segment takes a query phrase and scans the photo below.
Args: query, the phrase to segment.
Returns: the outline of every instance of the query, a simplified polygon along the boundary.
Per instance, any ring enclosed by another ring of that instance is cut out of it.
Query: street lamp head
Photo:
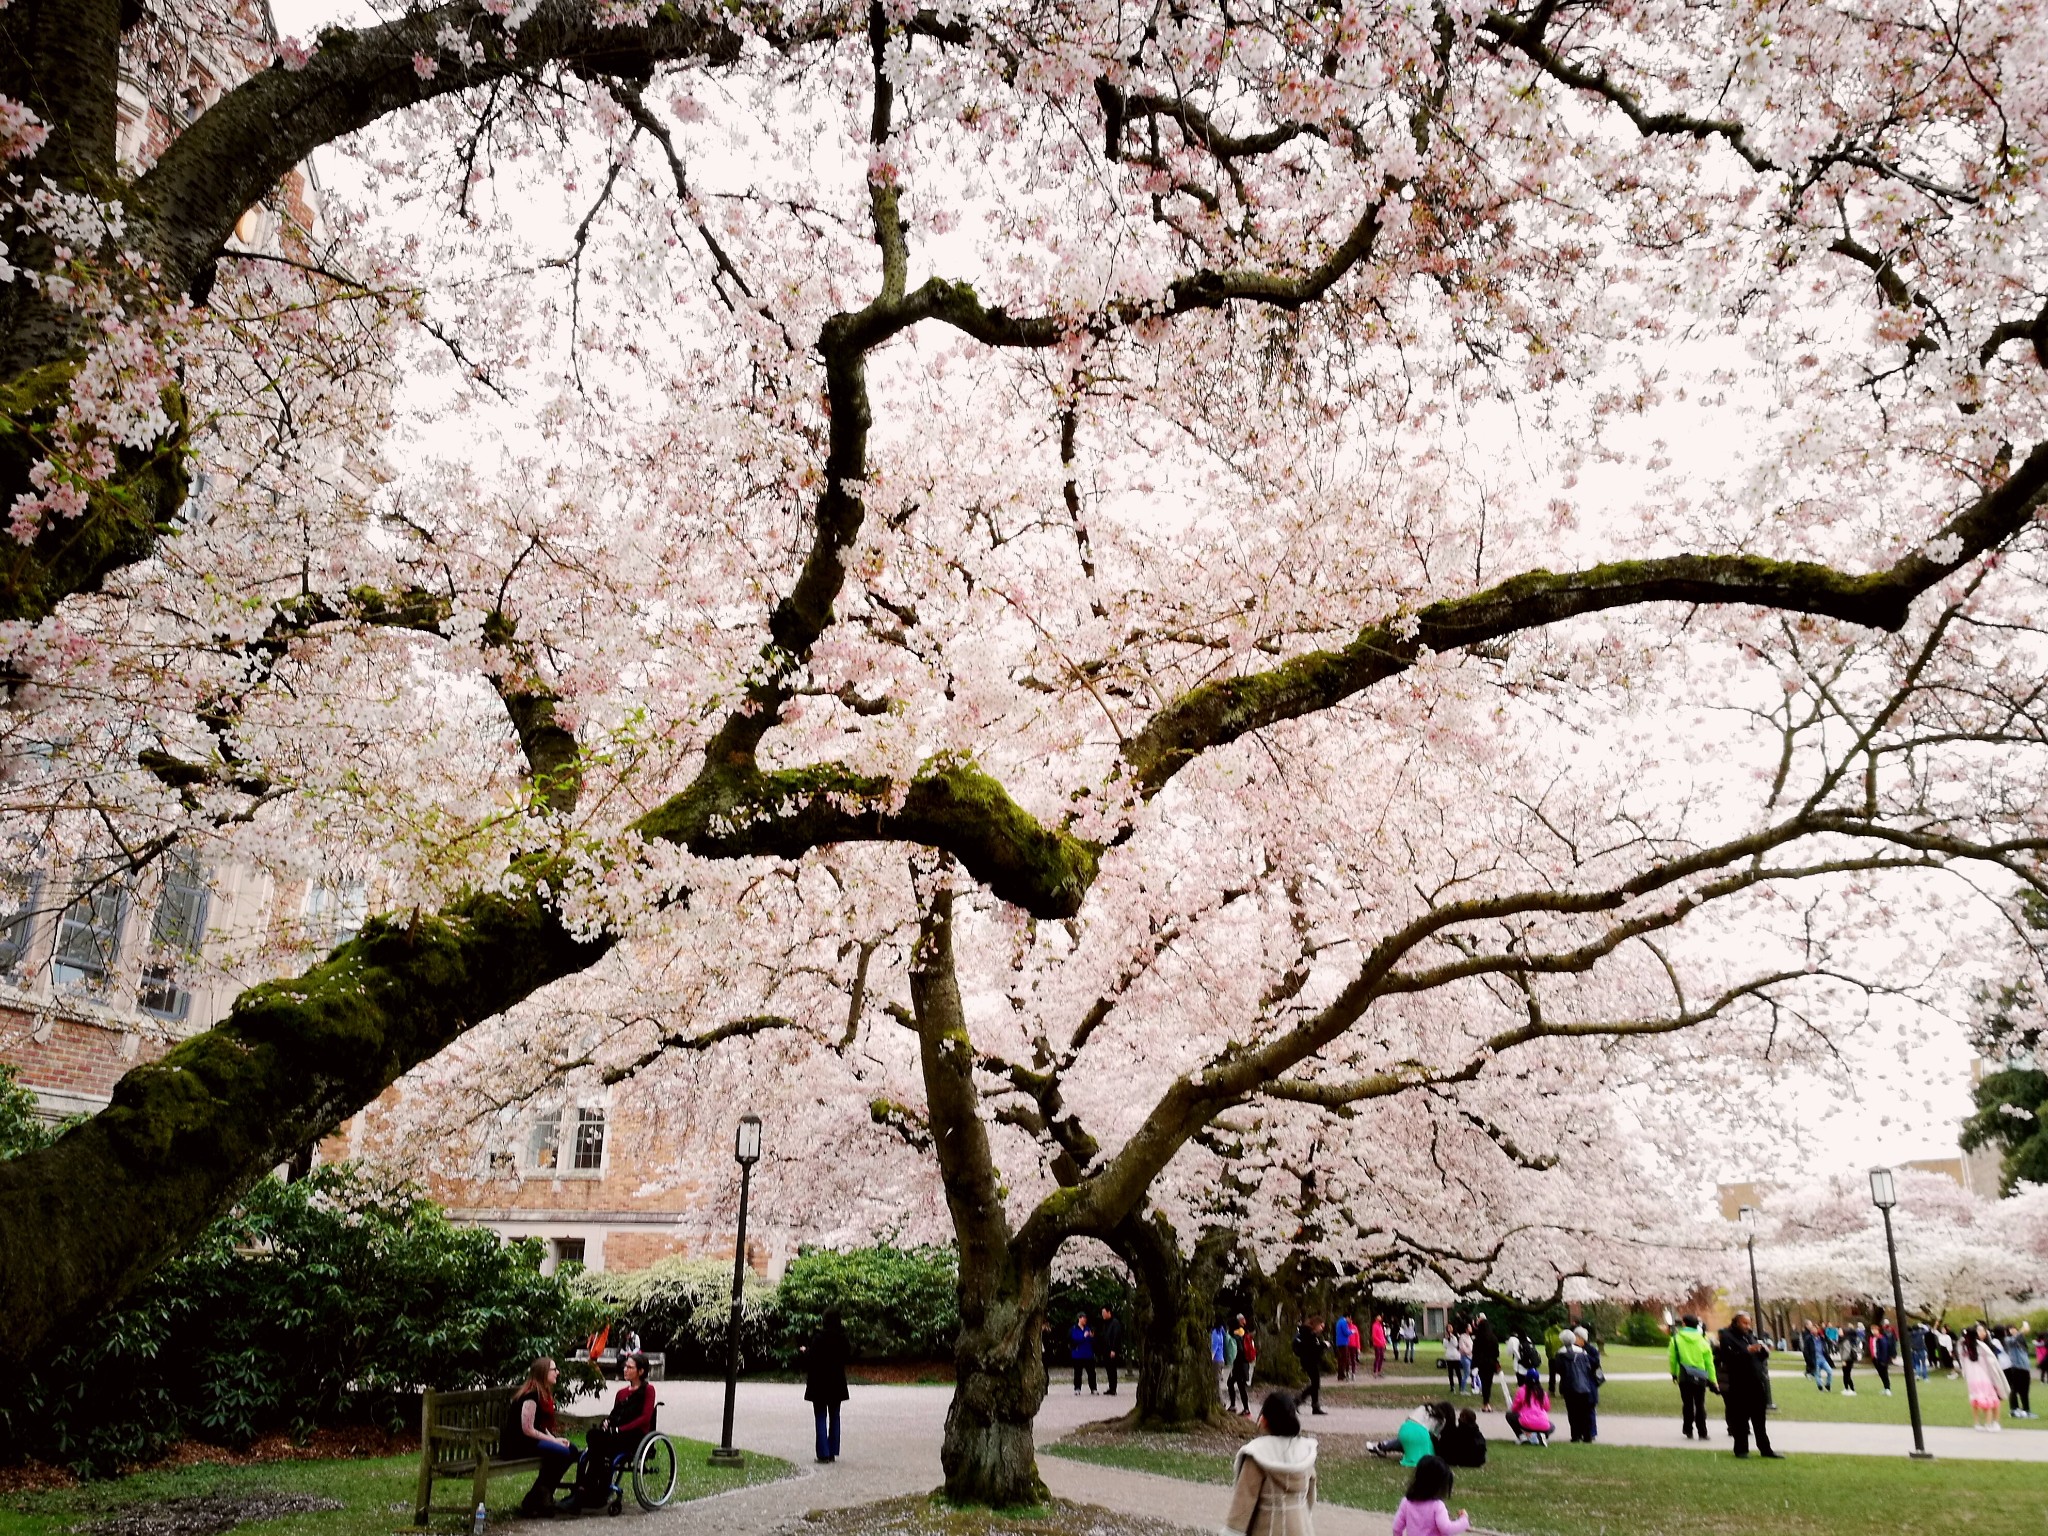
[[[749,1167],[760,1159],[762,1146],[762,1121],[758,1115],[748,1114],[739,1119],[736,1137],[735,1150],[736,1161],[743,1167]]]
[[[1885,1167],[1876,1167],[1871,1169],[1869,1174],[1872,1199],[1875,1206],[1888,1211],[1897,1203],[1893,1170]]]
[[[1739,1207],[1737,1214],[1738,1221],[1746,1226],[1753,1226],[1755,1221],[1755,1209],[1752,1205],[1744,1204]]]

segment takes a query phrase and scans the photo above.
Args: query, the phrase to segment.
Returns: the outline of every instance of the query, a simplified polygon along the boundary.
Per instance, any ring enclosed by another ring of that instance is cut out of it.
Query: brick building
[[[0,853],[0,1054],[52,1120],[95,1111],[107,1103],[114,1084],[128,1069],[216,1022],[238,991],[277,972],[286,954],[346,938],[359,928],[369,906],[366,879],[354,874],[293,883],[247,868],[216,866],[178,849],[137,874],[113,857],[59,863],[32,844],[18,843],[11,857]],[[210,7],[207,26],[196,24],[177,0],[151,0],[123,38],[117,152],[130,167],[147,166],[203,110],[234,84],[273,60],[276,31],[268,0],[236,0],[231,27]],[[322,235],[318,181],[308,164],[295,171],[238,222],[232,244],[245,250],[302,253]],[[188,516],[204,516],[208,466],[196,464]],[[17,783],[39,771],[33,749],[6,766]]]

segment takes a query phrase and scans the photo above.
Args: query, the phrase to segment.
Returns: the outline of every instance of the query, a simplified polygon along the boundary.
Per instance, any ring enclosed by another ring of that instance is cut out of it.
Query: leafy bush
[[[951,1359],[959,1326],[957,1253],[949,1247],[898,1248],[886,1244],[844,1252],[813,1250],[801,1253],[788,1267],[781,1285],[781,1352],[784,1363],[794,1363],[797,1349],[812,1335],[829,1306],[841,1309],[854,1359],[865,1361],[924,1361]]]
[[[729,1343],[732,1271],[731,1260],[671,1258],[640,1271],[624,1273],[580,1273],[572,1282],[603,1316],[629,1325],[640,1334],[643,1348],[664,1353],[667,1375],[719,1375],[725,1371]],[[783,1363],[779,1325],[781,1315],[778,1291],[747,1269],[742,1289],[741,1364]]]
[[[302,1435],[321,1423],[369,1416],[395,1424],[409,1417],[420,1388],[447,1390],[516,1380],[534,1356],[553,1353],[592,1330],[598,1310],[561,1281],[540,1276],[537,1243],[504,1244],[489,1230],[457,1227],[414,1190],[378,1188],[353,1169],[334,1166],[290,1186],[266,1179],[123,1306],[40,1362],[0,1403],[0,1446],[100,1475],[155,1455],[185,1435],[234,1446],[278,1430]]]
[[[16,1069],[0,1062],[0,1161],[39,1149],[53,1140],[56,1132],[42,1121],[37,1112],[37,1102],[33,1094],[18,1085]]]
[[[1662,1325],[1660,1318],[1642,1310],[1632,1310],[1623,1324],[1621,1342],[1634,1346],[1657,1347],[1668,1345],[1669,1338]]]

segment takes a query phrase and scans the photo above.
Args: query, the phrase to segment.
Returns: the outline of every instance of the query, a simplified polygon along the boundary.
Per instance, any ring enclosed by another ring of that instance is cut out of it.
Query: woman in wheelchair
[[[614,1462],[631,1456],[645,1436],[654,1430],[657,1405],[654,1388],[647,1380],[647,1356],[636,1352],[622,1357],[620,1364],[623,1381],[605,1421],[591,1428],[578,1477],[575,1502],[582,1508],[603,1508],[611,1498]]]

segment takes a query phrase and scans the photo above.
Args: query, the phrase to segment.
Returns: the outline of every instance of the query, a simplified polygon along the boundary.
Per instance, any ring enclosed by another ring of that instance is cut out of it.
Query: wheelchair
[[[656,1429],[645,1435],[633,1450],[612,1456],[609,1471],[609,1493],[605,1508],[607,1516],[617,1516],[622,1512],[625,1490],[629,1485],[635,1502],[645,1511],[654,1512],[672,1501],[678,1484],[678,1457],[674,1442],[665,1434]],[[579,1511],[581,1474],[590,1454],[587,1449],[579,1456],[577,1485],[564,1496],[558,1496],[555,1507],[561,1512]]]

